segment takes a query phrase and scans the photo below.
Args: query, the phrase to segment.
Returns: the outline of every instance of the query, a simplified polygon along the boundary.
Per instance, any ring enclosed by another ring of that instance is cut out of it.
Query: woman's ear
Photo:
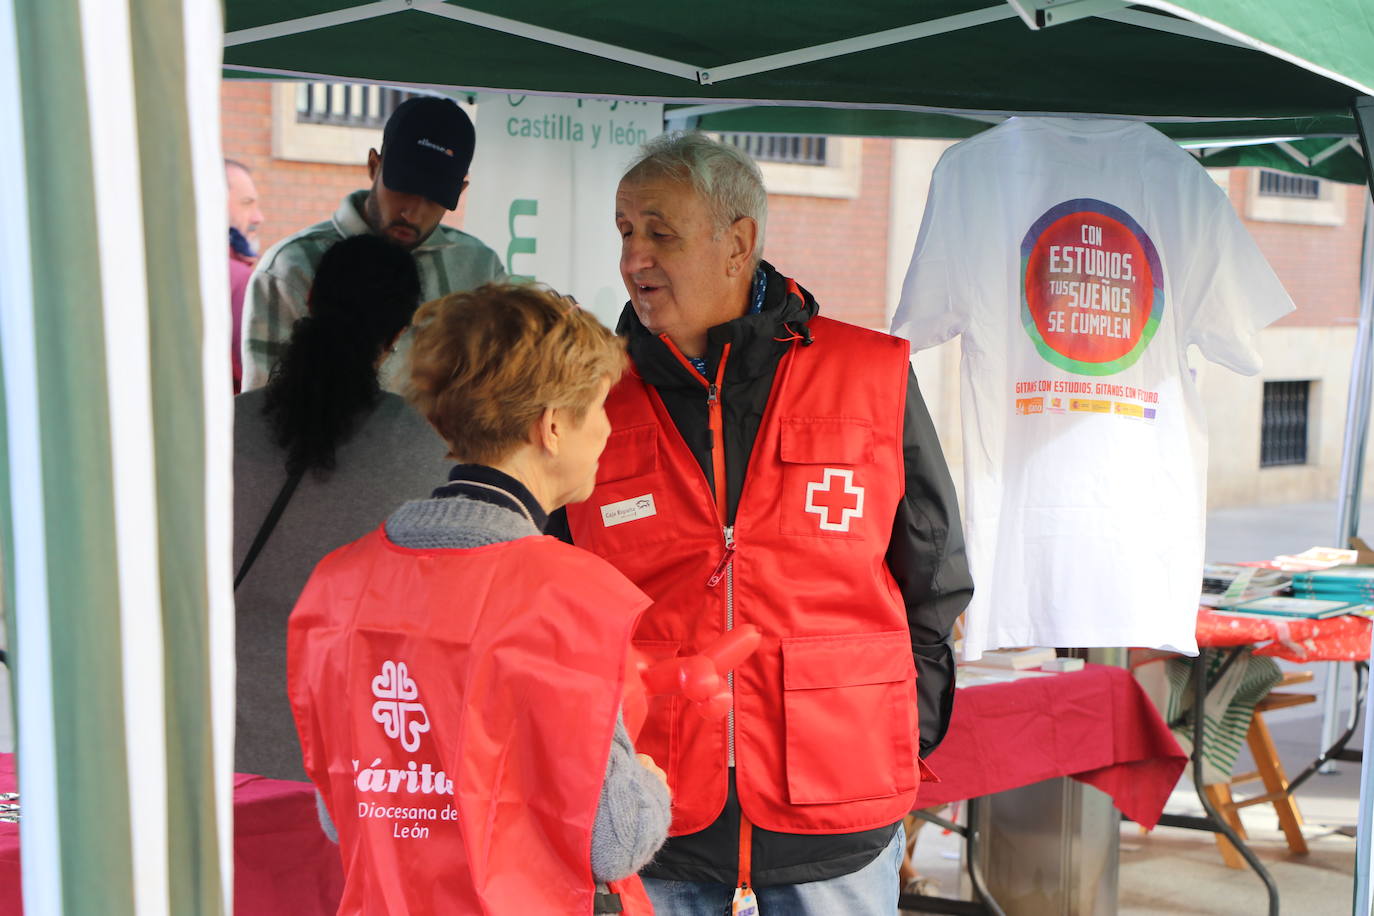
[[[531,435],[532,443],[550,455],[557,456],[561,447],[562,427],[561,419],[554,408],[546,407],[535,421]]]

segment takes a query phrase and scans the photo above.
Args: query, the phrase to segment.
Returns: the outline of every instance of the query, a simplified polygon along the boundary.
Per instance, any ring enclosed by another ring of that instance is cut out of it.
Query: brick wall
[[[792,277],[816,297],[824,315],[867,327],[885,328],[886,271],[891,169],[891,141],[880,139],[864,139],[860,191],[857,199],[770,195],[765,257],[785,274]]]
[[[862,140],[862,171],[858,198],[771,195],[766,257],[818,297],[824,314],[869,327],[883,328],[892,162],[890,140]],[[329,217],[345,194],[367,184],[364,161],[352,166],[274,160],[271,156],[271,84],[252,82],[224,82],[221,90],[224,154],[253,168],[265,216],[260,241],[263,249],[291,232]],[[1350,325],[1358,314],[1359,259],[1365,189],[1338,185],[1338,192],[1347,195],[1345,219],[1339,227],[1245,220],[1245,224],[1297,304],[1299,310],[1278,324],[1292,326]],[[1250,170],[1232,169],[1230,175],[1230,197],[1244,217]],[[445,222],[462,226],[462,204]]]
[[[1344,222],[1337,226],[1307,225],[1296,223],[1259,221],[1245,218],[1246,205],[1251,169],[1233,169],[1230,178],[1230,196],[1246,227],[1297,306],[1296,311],[1278,322],[1274,326],[1306,327],[1354,324],[1359,314],[1359,268],[1366,189],[1361,186],[1335,185],[1335,192],[1346,197]]]

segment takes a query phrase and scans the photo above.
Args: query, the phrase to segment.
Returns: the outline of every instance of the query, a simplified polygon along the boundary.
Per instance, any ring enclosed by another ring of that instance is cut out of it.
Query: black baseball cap
[[[475,130],[466,112],[451,100],[429,96],[419,96],[405,100],[393,111],[384,128],[382,155],[382,181],[387,188],[397,192],[420,195],[451,210],[455,209],[475,149]]]

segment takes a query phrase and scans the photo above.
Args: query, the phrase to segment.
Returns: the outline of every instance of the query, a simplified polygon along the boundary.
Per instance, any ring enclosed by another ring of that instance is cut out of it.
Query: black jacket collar
[[[469,464],[458,464],[450,470],[448,483],[434,490],[431,498],[447,498],[459,495],[505,508],[518,513],[523,509],[542,532],[547,522],[547,514],[534,496],[523,483],[502,471],[485,465]]]
[[[713,378],[726,342],[732,346],[726,368],[725,383],[754,378],[773,372],[777,363],[797,338],[809,345],[810,335],[806,325],[819,311],[811,294],[765,261],[760,264],[769,278],[762,310],[756,314],[743,316],[710,329],[707,336],[707,375]],[[626,338],[631,359],[642,378],[656,388],[700,388],[701,382],[695,373],[680,362],[665,343],[642,325],[630,304],[626,303],[616,332]]]

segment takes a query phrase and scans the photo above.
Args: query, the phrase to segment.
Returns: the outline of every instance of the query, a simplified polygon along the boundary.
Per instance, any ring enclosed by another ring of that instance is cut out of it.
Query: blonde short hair
[[[531,426],[546,408],[566,409],[581,423],[603,380],[617,381],[628,363],[624,343],[588,313],[548,289],[531,285],[488,284],[469,292],[455,293],[422,305],[414,317],[415,335],[411,349],[407,398],[448,444],[451,458],[466,463],[495,464],[508,456],[527,439]]]

